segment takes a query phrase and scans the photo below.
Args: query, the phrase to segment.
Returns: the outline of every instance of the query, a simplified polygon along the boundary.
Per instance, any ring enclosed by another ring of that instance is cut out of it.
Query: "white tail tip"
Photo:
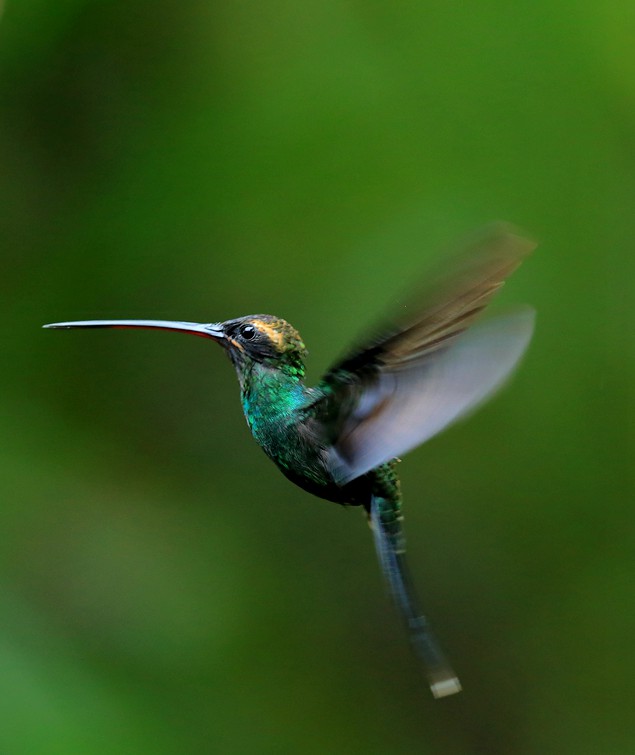
[[[437,699],[455,694],[463,690],[459,679],[455,676],[450,677],[446,677],[437,681],[433,682],[430,686],[433,696]]]

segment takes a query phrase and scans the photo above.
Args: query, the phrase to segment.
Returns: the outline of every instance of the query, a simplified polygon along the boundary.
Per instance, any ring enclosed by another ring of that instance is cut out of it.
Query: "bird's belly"
[[[338,484],[332,474],[328,462],[329,455],[328,450],[320,439],[321,433],[307,423],[288,422],[287,417],[273,416],[267,418],[266,422],[256,422],[248,416],[248,421],[255,439],[267,455],[279,468],[288,479],[306,491],[318,497],[341,504],[354,505],[368,505],[370,494],[369,475],[364,475],[344,485]]]
[[[294,470],[288,469],[278,465],[283,474],[291,481],[304,490],[320,498],[344,505],[362,505],[367,507],[370,498],[371,484],[368,474],[356,479],[342,486],[337,484],[333,479],[323,481]]]
[[[347,505],[367,505],[371,487],[368,475],[362,476],[344,485],[338,484],[329,470],[326,450],[314,443],[307,442],[306,438],[300,433],[293,431],[283,444],[283,448],[270,448],[265,451],[289,480],[308,492],[323,499]]]

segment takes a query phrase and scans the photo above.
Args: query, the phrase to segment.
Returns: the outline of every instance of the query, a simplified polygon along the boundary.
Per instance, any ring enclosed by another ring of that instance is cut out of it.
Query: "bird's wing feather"
[[[385,332],[367,345],[352,352],[326,374],[319,386],[320,399],[311,408],[312,416],[319,416],[325,427],[331,449],[329,463],[336,480],[342,485],[393,457],[403,454],[439,432],[485,399],[502,384],[520,358],[530,339],[533,327],[533,311],[526,309],[475,326],[473,330],[466,331],[534,245],[505,226],[497,226],[481,239],[468,245],[450,272],[433,283],[418,316]]]
[[[531,337],[533,326],[533,310],[527,309],[479,324],[456,340],[449,348],[422,362],[415,362],[407,369],[380,372],[375,380],[363,390],[358,401],[343,423],[331,453],[330,464],[333,476],[342,485],[392,458],[400,456],[424,442],[473,409],[502,385],[522,355]]]

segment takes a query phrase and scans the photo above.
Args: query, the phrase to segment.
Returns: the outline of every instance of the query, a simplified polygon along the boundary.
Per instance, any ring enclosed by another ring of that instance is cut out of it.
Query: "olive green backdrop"
[[[2,357],[0,479],[0,752],[15,755],[227,753],[624,754],[635,753],[635,534],[632,491],[634,350],[632,309],[635,262],[635,20],[631,3],[570,0],[468,3],[337,0],[214,2],[203,0],[9,0],[0,21],[0,168]],[[161,332],[42,332],[43,322],[100,317],[146,317],[212,321],[254,312],[278,313],[299,328],[311,350],[311,379],[413,283],[444,243],[495,218],[513,221],[541,240],[540,248],[505,288],[503,303],[532,302],[539,312],[535,340],[514,382],[488,408],[410,455],[401,466],[412,568],[434,623],[465,685],[462,696],[432,700],[382,585],[363,514],[312,498],[287,482],[255,446],[242,419],[233,370],[214,344]]]

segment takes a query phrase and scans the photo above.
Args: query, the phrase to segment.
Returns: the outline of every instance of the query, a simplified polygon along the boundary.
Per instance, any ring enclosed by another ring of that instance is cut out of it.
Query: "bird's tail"
[[[405,555],[405,539],[403,535],[399,496],[394,501],[392,496],[383,497],[374,493],[371,499],[371,503],[369,515],[377,552],[382,570],[387,581],[393,598],[405,621],[412,646],[424,665],[432,693],[436,699],[454,694],[461,690],[461,684],[443,653],[426,618],[419,609],[406,562]]]

